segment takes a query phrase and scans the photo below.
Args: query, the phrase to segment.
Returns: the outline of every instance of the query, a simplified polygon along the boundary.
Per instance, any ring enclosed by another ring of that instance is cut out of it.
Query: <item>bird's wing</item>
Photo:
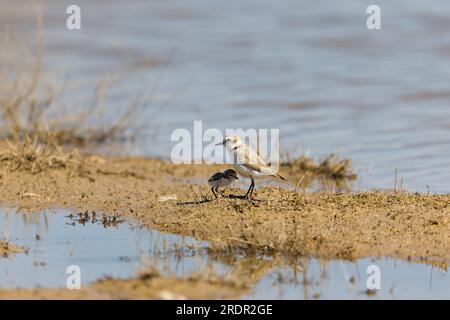
[[[266,162],[260,155],[250,148],[246,146],[245,147],[243,151],[244,151],[244,162],[242,165],[252,170],[268,175],[280,178],[280,179],[284,180],[286,180],[271,168],[271,164]]]
[[[211,182],[219,180],[222,178],[222,174],[223,173],[220,172],[216,173],[209,178],[208,181],[209,182]]]
[[[260,155],[252,149],[246,146],[243,151],[244,151],[244,162],[243,164],[249,168],[258,172],[266,171],[270,171],[270,169]]]

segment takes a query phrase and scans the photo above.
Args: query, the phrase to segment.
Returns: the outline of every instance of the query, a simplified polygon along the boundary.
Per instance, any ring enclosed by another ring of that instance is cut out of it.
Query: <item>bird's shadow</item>
[[[256,199],[256,198],[249,199],[244,195],[238,195],[230,194],[228,195],[224,195],[220,197],[216,198],[204,198],[200,200],[191,201],[177,202],[177,205],[182,205],[180,206],[189,205],[196,205],[213,202],[218,200],[222,198],[227,199],[235,199],[253,201],[261,201],[260,199]]]
[[[210,199],[204,198],[204,199],[192,201],[181,201],[177,202],[177,205],[195,205],[199,204],[208,203],[216,199]]]
[[[239,195],[229,194],[231,195],[222,196],[225,198],[233,199],[237,199],[246,200],[247,198],[243,195]]]

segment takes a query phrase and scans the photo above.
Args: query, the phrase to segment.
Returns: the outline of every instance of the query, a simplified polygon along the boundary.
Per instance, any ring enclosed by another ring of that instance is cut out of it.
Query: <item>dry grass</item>
[[[0,34],[0,40],[2,44],[0,55],[0,138],[6,138],[21,141],[27,136],[31,136],[44,143],[50,133],[57,144],[84,147],[129,139],[133,138],[136,133],[129,130],[132,121],[136,121],[138,115],[142,118],[142,109],[151,102],[152,97],[146,97],[143,90],[135,95],[127,105],[121,106],[120,111],[108,112],[108,121],[105,113],[108,93],[115,85],[119,85],[119,81],[110,77],[103,77],[94,89],[93,99],[85,105],[71,105],[65,102],[63,97],[67,90],[69,84],[56,85],[50,74],[43,68],[44,46],[44,39],[42,29],[42,21],[38,17],[37,30],[34,42],[26,38],[8,33]]]
[[[321,161],[317,162],[310,158],[306,156],[301,156],[295,159],[288,159],[282,162],[281,166],[292,171],[307,173],[319,176],[323,176],[330,179],[339,180],[356,180],[357,174],[353,171],[350,159],[342,159],[337,156],[333,154],[331,154],[325,158]]]
[[[32,138],[25,136],[23,140],[12,142],[6,139],[4,146],[0,147],[0,162],[3,168],[9,171],[18,171],[16,170],[28,171],[32,173],[37,173],[48,169],[63,168],[80,173],[84,170],[84,162],[76,149],[70,152],[65,152],[62,147],[58,146],[55,139],[48,135],[44,142],[40,142],[37,137]]]
[[[111,77],[103,77],[94,89],[93,98],[85,105],[72,105],[63,100],[69,84],[56,85],[52,75],[45,71],[43,62],[44,52],[44,40],[42,22],[42,16],[37,16],[37,31],[33,41],[23,36],[0,32],[0,39],[2,46],[0,53],[0,164],[3,170],[12,171],[27,171],[34,173],[60,168],[70,169],[68,172],[83,176],[87,173],[85,164],[77,149],[68,150],[72,147],[85,151],[97,150],[102,144],[113,148],[116,142],[121,142],[133,138],[138,129],[131,132],[130,128],[135,128],[135,122],[138,117],[142,118],[142,109],[150,103],[156,87],[152,90],[150,97],[145,96],[142,91],[131,98],[129,103],[121,107],[121,111],[111,110],[107,112],[108,94],[114,86],[120,84],[119,79]]]

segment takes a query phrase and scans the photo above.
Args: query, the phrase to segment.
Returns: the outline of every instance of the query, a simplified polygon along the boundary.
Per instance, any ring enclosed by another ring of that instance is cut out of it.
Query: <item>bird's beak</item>
[[[225,144],[225,140],[216,144],[215,145],[215,146],[224,145]]]

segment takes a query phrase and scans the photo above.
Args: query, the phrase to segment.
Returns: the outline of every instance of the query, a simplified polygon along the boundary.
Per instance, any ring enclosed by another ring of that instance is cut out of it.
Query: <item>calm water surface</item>
[[[141,119],[147,119],[132,152],[143,155],[169,157],[171,148],[170,134],[176,128],[192,128],[193,120],[203,120],[204,128],[280,128],[283,149],[297,148],[298,152],[318,158],[333,152],[352,159],[360,177],[355,189],[393,188],[395,168],[404,179],[404,186],[409,189],[445,193],[450,192],[450,62],[450,2],[445,0],[421,1],[376,1],[382,11],[382,30],[370,31],[366,28],[366,8],[374,1],[362,0],[310,1],[271,1],[267,0],[239,1],[137,1],[76,1],[82,7],[82,31],[68,31],[65,27],[65,8],[73,2],[67,0],[45,1],[44,9],[46,53],[46,64],[57,78],[70,71],[72,101],[89,96],[101,74],[121,75],[124,81],[110,93],[107,106],[109,114],[114,114],[129,102],[133,92],[141,90],[151,91],[152,84],[159,83],[156,93]],[[17,30],[29,31],[33,28],[35,9],[33,2],[0,0],[0,19]],[[144,75],[136,71],[149,64],[152,70]],[[166,107],[153,111],[175,94]]]
[[[178,236],[154,231],[147,231],[133,223],[125,222],[105,228],[101,222],[87,221],[84,225],[77,222],[78,215],[71,219],[68,211],[58,210],[43,212],[24,213],[11,209],[3,209],[0,213],[0,230],[2,237],[28,249],[28,254],[18,254],[0,258],[0,287],[6,288],[29,287],[64,287],[68,276],[65,271],[69,265],[78,265],[81,269],[82,284],[86,285],[106,276],[111,276],[124,278],[136,276],[137,272],[148,267],[156,267],[164,275],[186,276],[212,269],[220,275],[236,277],[246,282],[252,288],[241,298],[246,299],[338,299],[377,299],[450,298],[450,277],[446,271],[425,265],[416,264],[390,259],[364,259],[353,262],[319,260],[300,257],[295,263],[279,258],[230,256],[221,258],[208,255],[205,242],[198,242],[188,237],[183,238]],[[373,295],[366,295],[367,267],[374,264],[381,270],[381,289]]]

